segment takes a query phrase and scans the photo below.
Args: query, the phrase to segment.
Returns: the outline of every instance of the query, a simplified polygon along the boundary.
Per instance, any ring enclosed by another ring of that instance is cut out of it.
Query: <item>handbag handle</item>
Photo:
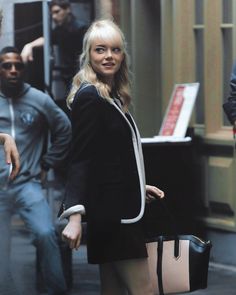
[[[160,202],[162,205],[162,206],[166,212],[169,217],[171,224],[172,228],[173,228],[175,244],[174,245],[174,256],[175,258],[179,257],[180,252],[179,247],[179,238],[178,236],[176,224],[177,224],[176,220],[173,215],[168,208],[164,199],[161,199]],[[161,240],[161,244],[163,245],[163,237],[160,236],[159,239]],[[163,246],[162,245],[162,250],[163,250]],[[158,241],[159,243],[159,240]]]
[[[164,292],[162,274],[162,265],[163,249],[163,245],[164,241],[163,236],[158,236],[157,240],[158,244],[157,253],[157,271],[158,281],[159,291],[159,295],[165,295]],[[173,229],[174,235],[174,252],[173,254],[175,258],[179,257],[180,253],[180,245],[178,236],[177,231],[176,223],[175,219],[173,215],[168,208],[164,199],[162,199],[161,198],[160,203],[162,207],[165,211],[167,215],[170,220],[170,223]]]
[[[170,229],[170,231],[172,236],[178,236],[178,224],[175,219],[173,215],[169,210],[164,199],[155,199],[157,200],[151,202],[148,206],[146,218],[145,220],[146,224],[145,223],[147,235],[146,240],[147,243],[155,241],[157,241],[157,232],[158,228],[152,226],[155,224],[155,221],[158,221],[156,211],[152,210],[155,209],[156,205],[161,208],[162,211],[167,218],[168,223],[167,221],[168,226],[165,227],[168,233]],[[164,235],[160,233],[163,231],[159,232],[158,236],[162,235]],[[153,229],[155,229],[155,233],[153,236]],[[152,203],[155,203],[154,206],[153,208]],[[148,216],[152,216],[150,220]],[[148,230],[151,229],[150,231]]]
[[[187,260],[190,264],[189,265],[189,281],[191,290],[196,290],[200,288],[206,288],[207,284],[207,274],[211,244],[211,241],[204,241],[192,235],[178,235],[176,231],[173,235],[160,235],[149,241],[150,242],[157,242],[157,263],[155,271],[157,275],[157,278],[159,290],[159,295],[165,295],[165,287],[170,287],[165,285],[167,278],[163,277],[169,273],[163,272],[163,263],[167,262],[168,266],[170,259],[176,260],[180,259],[180,264],[183,262],[186,264],[185,255],[191,255],[191,259]],[[167,207],[165,201],[164,203],[162,199],[160,202],[163,210],[167,213],[172,223],[173,229],[177,230],[176,229],[175,219]],[[203,265],[204,270],[199,280],[199,271]],[[189,242],[182,245],[182,240],[186,240]],[[179,265],[176,264],[175,269],[179,270]],[[181,254],[181,248],[183,245],[183,250]],[[181,260],[182,254],[183,256],[183,260]],[[188,251],[186,247],[189,247]],[[177,289],[179,290],[179,286]]]
[[[173,235],[176,236],[178,235],[178,229],[177,231],[178,225],[178,223],[175,218],[171,211],[169,209],[164,198],[160,199],[156,199],[155,201],[152,202],[158,202],[162,208],[169,220],[169,226],[171,230],[172,228]],[[150,204],[151,206],[151,203]]]
[[[157,275],[158,279],[159,293],[160,295],[164,295],[163,285],[162,276],[162,261],[163,245],[163,239],[164,238],[160,237],[158,239],[158,251],[157,256],[158,254],[157,259],[158,263],[157,264]]]

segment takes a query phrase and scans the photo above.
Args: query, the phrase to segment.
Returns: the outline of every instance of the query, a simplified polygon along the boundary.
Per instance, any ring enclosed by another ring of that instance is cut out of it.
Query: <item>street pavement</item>
[[[36,289],[36,255],[35,248],[30,243],[30,239],[28,233],[20,227],[21,228],[15,227],[12,231],[12,256],[11,262],[14,279],[18,289],[22,295],[47,295],[44,293],[39,293]],[[78,251],[73,251],[73,263],[72,267],[73,273],[73,286],[68,295],[99,295],[99,280],[98,267],[95,265],[88,265],[86,258],[86,248],[83,244]],[[208,288],[206,289],[193,292],[190,294],[197,295],[236,295],[236,267],[216,264],[211,262],[210,264],[209,271]]]

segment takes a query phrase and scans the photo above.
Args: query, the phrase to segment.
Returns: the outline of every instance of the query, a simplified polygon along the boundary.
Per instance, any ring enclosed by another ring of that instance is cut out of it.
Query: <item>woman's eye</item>
[[[94,50],[98,53],[103,53],[104,52],[104,48],[99,47]]]
[[[121,49],[117,47],[118,48],[114,48],[113,51],[113,52],[117,53],[121,52]]]

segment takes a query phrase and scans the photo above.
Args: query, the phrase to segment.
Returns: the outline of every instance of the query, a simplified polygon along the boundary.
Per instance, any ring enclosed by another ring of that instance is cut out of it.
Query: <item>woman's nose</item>
[[[111,58],[112,57],[112,53],[111,49],[108,49],[106,52],[106,58]]]

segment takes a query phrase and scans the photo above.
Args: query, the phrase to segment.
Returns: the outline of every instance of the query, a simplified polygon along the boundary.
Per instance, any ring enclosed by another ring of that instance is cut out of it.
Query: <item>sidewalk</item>
[[[14,278],[19,291],[24,295],[36,295],[40,294],[36,291],[35,284],[36,275],[35,260],[35,248],[30,243],[29,236],[25,231],[17,229],[13,229],[12,246],[12,266]],[[86,247],[81,245],[79,251],[73,251],[73,278],[74,280],[73,287],[69,295],[99,295],[99,282],[98,267],[93,265],[88,265],[86,258]],[[205,290],[196,291],[190,294],[197,295],[236,295],[236,267],[232,267],[210,263],[209,273],[208,288]]]
[[[34,246],[30,244],[30,239],[28,233],[24,230],[14,229],[12,233],[12,242],[11,263],[13,276],[17,287],[19,291],[23,295],[36,295],[40,294],[43,295],[47,295],[44,293],[39,293],[36,289],[36,251]],[[98,267],[95,265],[88,265],[86,258],[86,246],[82,245],[78,251],[73,251],[73,287],[69,294],[70,295],[99,295],[99,282]]]

